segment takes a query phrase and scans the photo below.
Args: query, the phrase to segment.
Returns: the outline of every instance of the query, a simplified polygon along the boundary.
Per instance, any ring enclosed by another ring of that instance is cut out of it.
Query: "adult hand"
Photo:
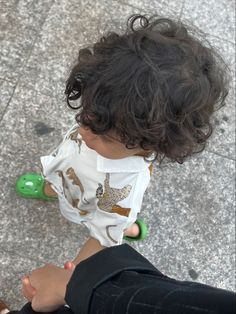
[[[29,275],[23,278],[22,282],[23,286],[22,290],[25,297],[32,303],[32,307],[34,311],[43,312],[49,312],[53,311],[57,309],[61,306],[65,304],[65,300],[64,300],[66,289],[67,284],[72,274],[74,267],[72,263],[69,263],[70,267],[66,269],[61,268],[51,264],[48,264],[41,268],[35,270]]]

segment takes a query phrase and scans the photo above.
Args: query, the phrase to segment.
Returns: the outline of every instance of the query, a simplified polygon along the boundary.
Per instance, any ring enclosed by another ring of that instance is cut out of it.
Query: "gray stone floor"
[[[95,40],[105,31],[124,24],[128,15],[135,13],[154,13],[186,20],[204,31],[208,40],[215,46],[225,59],[232,71],[232,86],[234,81],[235,53],[234,0],[142,0],[125,0],[121,1],[97,0],[0,0],[0,33],[1,43],[0,84],[1,88],[0,107],[0,196],[0,296],[15,308],[25,303],[20,292],[20,279],[22,275],[46,262],[51,262],[61,265],[64,261],[73,257],[88,235],[85,229],[68,222],[60,216],[56,203],[50,204],[37,201],[27,201],[16,196],[14,186],[17,176],[28,170],[39,171],[39,157],[52,149],[60,140],[61,136],[73,120],[73,113],[66,108],[63,92],[65,80],[79,48]],[[151,228],[147,241],[133,245],[164,273],[185,280],[195,280],[235,291],[235,223],[234,200],[235,158],[235,100],[232,88],[224,109],[218,112],[215,117],[216,130],[205,152],[196,156],[182,165],[174,164],[156,167],[150,188],[145,197],[142,215]]]

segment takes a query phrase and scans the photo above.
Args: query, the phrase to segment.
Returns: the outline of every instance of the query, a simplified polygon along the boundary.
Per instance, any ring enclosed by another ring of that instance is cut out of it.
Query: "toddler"
[[[65,93],[69,107],[78,110],[76,117],[77,123],[68,131],[59,147],[48,156],[41,157],[43,175],[28,173],[21,176],[16,183],[17,191],[21,196],[49,200],[58,199],[61,212],[67,219],[79,224],[83,224],[89,229],[91,237],[97,239],[101,245],[107,247],[121,244],[124,234],[129,239],[143,239],[146,234],[146,225],[137,216],[141,208],[143,196],[150,179],[152,161],[167,159],[181,163],[189,156],[204,149],[207,140],[212,132],[211,117],[214,110],[222,105],[227,93],[224,62],[216,55],[212,49],[205,46],[188,32],[185,26],[169,19],[157,18],[149,18],[139,15],[134,15],[129,19],[127,32],[121,35],[110,33],[94,44],[92,49],[80,49],[77,63],[73,68],[67,81]]]

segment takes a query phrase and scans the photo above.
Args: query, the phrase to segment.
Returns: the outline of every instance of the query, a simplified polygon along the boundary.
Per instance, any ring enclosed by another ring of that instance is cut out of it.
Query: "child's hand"
[[[51,264],[48,264],[41,268],[35,270],[29,275],[22,280],[23,286],[22,290],[24,295],[28,300],[32,302],[32,307],[34,311],[45,312],[49,312],[53,311],[57,309],[61,306],[65,304],[65,300],[64,300],[66,289],[67,284],[72,274],[74,268],[73,264],[69,262],[66,267],[66,269],[61,268]]]
[[[29,278],[29,276],[24,276],[22,279],[22,292],[25,298],[30,302],[31,302],[33,298],[36,293],[36,289],[31,285]],[[64,269],[70,270],[74,272],[75,266],[72,262],[68,261],[64,264]]]
[[[35,288],[30,284],[29,276],[24,276],[22,279],[22,292],[25,298],[30,302],[31,302],[36,292]]]

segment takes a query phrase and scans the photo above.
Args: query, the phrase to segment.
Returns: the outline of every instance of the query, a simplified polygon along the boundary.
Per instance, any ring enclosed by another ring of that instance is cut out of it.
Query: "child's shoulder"
[[[145,160],[145,158],[141,156],[131,156],[120,159],[109,159],[105,158],[98,154],[97,157],[97,165],[98,171],[104,172],[107,173],[124,173],[128,174],[131,173],[139,173],[148,169],[151,163],[151,162]]]

